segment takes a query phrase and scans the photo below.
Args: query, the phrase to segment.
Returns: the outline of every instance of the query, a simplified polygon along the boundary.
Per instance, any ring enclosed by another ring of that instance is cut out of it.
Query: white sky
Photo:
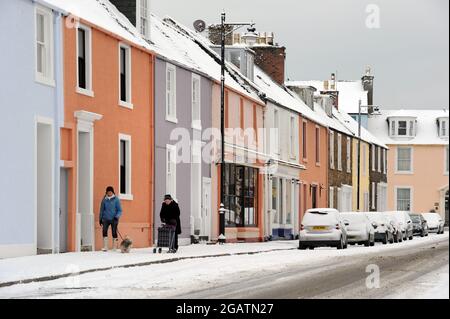
[[[202,19],[208,24],[219,23],[221,10],[226,9],[228,22],[255,22],[258,32],[275,32],[275,42],[287,47],[286,76],[291,80],[328,79],[331,73],[337,71],[338,79],[354,80],[361,77],[366,65],[371,65],[375,78],[375,104],[388,108],[448,108],[449,102],[448,90],[449,84],[449,0],[276,0],[151,0],[152,11],[160,16],[169,15],[192,29],[193,20]],[[380,9],[380,29],[370,29],[366,27],[366,8],[368,4],[376,4]]]

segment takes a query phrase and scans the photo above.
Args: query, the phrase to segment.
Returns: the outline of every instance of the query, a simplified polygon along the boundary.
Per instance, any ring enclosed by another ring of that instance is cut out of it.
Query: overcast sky
[[[202,19],[208,24],[219,23],[221,10],[225,9],[228,22],[255,22],[258,32],[275,32],[275,42],[287,47],[286,76],[291,80],[328,79],[331,73],[337,71],[338,79],[355,80],[361,77],[367,64],[371,66],[375,77],[375,104],[388,108],[448,108],[449,102],[449,0],[276,0],[151,0],[152,11],[161,17],[167,15],[192,28],[193,20]],[[365,21],[374,16],[375,11],[366,12],[367,6],[375,3],[380,10],[379,21],[379,28],[368,28]]]

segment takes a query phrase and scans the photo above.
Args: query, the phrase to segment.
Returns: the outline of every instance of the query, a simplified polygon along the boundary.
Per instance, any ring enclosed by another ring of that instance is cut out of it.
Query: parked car
[[[358,212],[342,212],[340,214],[345,226],[346,226],[348,242],[351,244],[364,244],[366,247],[375,245],[375,230],[376,224],[371,222],[364,213]]]
[[[420,214],[410,214],[411,219],[413,224],[413,234],[416,235],[420,235],[421,237],[428,236],[428,226],[427,222],[424,217]]]
[[[423,216],[427,222],[428,226],[428,231],[431,232],[439,234],[443,234],[444,232],[444,222],[440,215],[437,213],[422,213]]]
[[[404,240],[410,239],[411,241],[413,238],[413,228],[412,221],[407,211],[392,211],[387,213],[393,214],[396,219],[398,220]]]
[[[403,235],[399,221],[395,218],[394,214],[393,214],[386,212],[382,212],[381,214],[388,220],[389,224],[393,227],[394,235],[394,241],[395,243],[402,242],[403,240]]]
[[[375,240],[383,243],[384,244],[390,243],[394,243],[396,230],[395,230],[393,225],[390,223],[389,219],[380,212],[366,212],[364,213],[371,222],[376,224],[375,233]]]
[[[329,208],[322,208],[318,209],[309,209],[304,214],[300,228],[299,239],[299,249],[302,249],[327,246],[336,247],[339,249],[347,248],[348,241],[347,240],[347,233],[346,228],[341,218],[339,211]]]

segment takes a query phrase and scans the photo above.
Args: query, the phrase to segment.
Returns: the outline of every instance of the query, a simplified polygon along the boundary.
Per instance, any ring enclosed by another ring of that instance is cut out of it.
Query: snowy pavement
[[[71,253],[58,255],[44,255],[0,260],[0,282],[8,282],[17,280],[61,274],[99,268],[118,267],[110,270],[99,271],[47,281],[21,284],[0,288],[0,298],[167,298],[179,296],[189,296],[190,292],[217,287],[250,278],[263,278],[268,275],[282,273],[294,267],[304,269],[332,261],[341,262],[349,262],[362,256],[379,256],[400,253],[425,246],[436,246],[449,240],[449,234],[431,235],[427,237],[390,245],[383,245],[379,243],[374,247],[351,246],[346,250],[337,250],[333,248],[324,248],[302,251],[296,250],[298,241],[280,241],[276,242],[216,245],[194,245],[180,248],[179,253],[175,255],[169,254],[153,255],[150,249],[137,249],[128,255],[112,252]],[[430,296],[443,296],[437,293],[436,289],[440,291],[446,287],[448,293],[448,263],[443,269],[417,279],[416,283],[428,288],[421,290],[421,295],[412,290],[408,298],[426,298]],[[126,265],[141,264],[166,260],[167,263],[158,263],[138,267],[122,268]],[[401,292],[393,294],[392,298],[408,293],[408,289]],[[277,281],[285,280],[281,276]],[[183,259],[170,261],[174,258]]]

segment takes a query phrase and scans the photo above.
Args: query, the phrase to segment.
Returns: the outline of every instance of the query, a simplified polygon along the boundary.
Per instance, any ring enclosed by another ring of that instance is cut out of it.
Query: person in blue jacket
[[[119,198],[115,196],[114,188],[112,186],[108,186],[104,197],[101,203],[99,219],[100,226],[102,226],[103,230],[103,246],[102,251],[108,251],[108,229],[111,225],[113,240],[113,249],[118,249],[118,242],[117,231],[119,220],[122,214],[122,210]]]

